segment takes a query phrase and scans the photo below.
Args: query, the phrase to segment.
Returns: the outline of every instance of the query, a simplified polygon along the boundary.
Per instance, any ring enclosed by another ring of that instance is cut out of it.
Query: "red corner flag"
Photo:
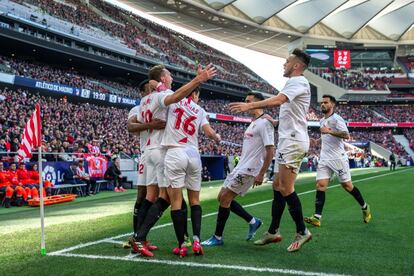
[[[37,104],[34,112],[30,118],[26,125],[23,133],[22,140],[18,154],[18,161],[21,162],[25,158],[32,158],[32,149],[41,146],[41,127],[40,108],[39,104]]]

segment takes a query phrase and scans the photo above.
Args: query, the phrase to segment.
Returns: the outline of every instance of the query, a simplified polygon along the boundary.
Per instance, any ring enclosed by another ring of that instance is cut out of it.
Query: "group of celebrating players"
[[[128,132],[140,136],[141,156],[138,172],[138,194],[134,209],[133,220],[134,234],[129,239],[128,243],[132,251],[146,257],[154,256],[152,251],[158,248],[147,241],[147,235],[166,209],[171,205],[171,216],[178,244],[173,250],[173,254],[183,257],[188,255],[187,247],[191,246],[196,255],[204,255],[203,246],[214,246],[223,245],[223,234],[226,222],[231,211],[245,220],[249,226],[246,240],[251,240],[263,222],[250,214],[234,199],[239,195],[243,196],[252,187],[262,184],[265,174],[271,163],[275,153],[274,128],[278,128],[278,142],[275,159],[273,190],[274,197],[271,209],[272,218],[269,228],[260,239],[254,242],[255,245],[264,245],[281,241],[280,222],[286,205],[291,216],[296,225],[296,236],[287,250],[291,252],[299,250],[303,244],[311,240],[312,235],[306,227],[305,222],[317,226],[321,225],[322,211],[325,200],[325,192],[332,174],[336,173],[342,185],[361,205],[364,223],[368,223],[371,218],[370,210],[358,189],[352,185],[347,156],[345,152],[343,140],[348,138],[349,134],[343,119],[334,112],[335,98],[327,95],[323,97],[321,109],[325,116],[321,121],[321,129],[322,151],[317,173],[317,189],[314,216],[303,218],[301,202],[295,191],[294,185],[302,160],[306,156],[310,144],[319,142],[309,139],[306,116],[309,108],[311,96],[309,81],[303,76],[311,58],[304,52],[296,48],[284,63],[284,76],[290,79],[278,95],[265,99],[261,93],[249,93],[244,102],[230,103],[229,107],[232,112],[247,112],[252,117],[252,121],[244,134],[241,159],[236,167],[227,177],[218,195],[219,205],[215,233],[208,240],[201,242],[201,229],[202,209],[200,204],[201,176],[202,167],[198,146],[198,136],[200,130],[215,142],[220,143],[221,137],[210,127],[206,111],[198,105],[200,84],[216,76],[216,70],[211,64],[204,68],[199,66],[196,77],[175,92],[171,91],[172,79],[170,72],[162,65],[153,66],[149,72],[149,79],[140,84],[141,104],[130,111],[128,119]],[[186,188],[190,207],[193,236],[192,243],[187,230],[187,205],[181,188]],[[280,106],[279,121],[273,120],[263,109]]]

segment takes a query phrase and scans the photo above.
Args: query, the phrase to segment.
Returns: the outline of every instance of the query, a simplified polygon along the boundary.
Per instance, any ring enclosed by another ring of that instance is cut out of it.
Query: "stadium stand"
[[[316,68],[310,68],[310,71],[335,84],[345,89],[352,90],[386,90],[386,86],[391,85],[406,85],[412,84],[410,81],[401,69],[386,68],[382,69],[372,69],[368,68],[362,69],[352,69],[348,70],[344,69]]]
[[[60,84],[63,84],[75,87],[80,87],[102,93],[110,93],[123,96],[136,97],[136,93],[133,86],[118,82],[108,80],[104,78],[96,76],[92,76],[92,73],[84,72],[81,73],[63,66],[60,68],[53,66],[44,64],[34,61],[26,61],[20,58],[19,59],[6,57],[0,55],[0,64],[5,66],[0,67],[0,71],[12,73],[21,76],[28,77],[39,80],[53,82]]]
[[[37,22],[43,22],[47,25],[53,23],[47,21],[42,14],[35,11],[39,8],[48,15],[62,20],[72,25],[70,32],[74,34],[89,29],[89,34],[93,35],[96,29],[100,30],[98,39],[102,38],[101,32],[111,37],[111,41],[118,41],[129,48],[135,50],[137,55],[141,55],[153,59],[189,70],[194,71],[198,62],[204,64],[208,62],[215,64],[219,71],[219,78],[228,81],[243,84],[252,89],[274,94],[275,89],[242,64],[231,58],[203,44],[181,35],[135,15],[121,10],[101,1],[90,1],[91,7],[86,6],[83,2],[76,0],[61,2],[41,0],[16,0],[12,2],[19,3],[7,12],[16,13],[16,9],[23,9],[26,14],[36,14],[33,20]],[[92,5],[106,15],[104,19],[93,10]]]

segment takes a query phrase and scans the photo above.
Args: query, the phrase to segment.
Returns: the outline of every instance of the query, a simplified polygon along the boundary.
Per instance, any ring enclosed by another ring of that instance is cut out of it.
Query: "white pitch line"
[[[64,253],[56,254],[54,256],[72,257],[76,257],[92,259],[103,259],[107,260],[124,261],[128,261],[148,263],[162,264],[178,266],[197,267],[210,268],[223,269],[236,270],[258,272],[264,272],[279,273],[296,275],[317,276],[345,276],[345,274],[337,274],[318,272],[310,272],[297,270],[287,269],[283,269],[263,267],[239,266],[234,265],[212,264],[192,262],[178,261],[163,260],[155,259],[135,258],[127,257],[108,256],[94,255],[82,254]]]
[[[82,248],[94,245],[105,242],[112,242],[109,240],[115,240],[133,234],[132,232],[123,234],[103,239],[91,242],[85,243],[70,247],[59,250],[46,254],[50,256],[55,256]],[[402,170],[370,177],[359,179],[352,182],[355,183],[373,179],[391,175],[398,173],[401,173],[412,169],[411,169],[406,169]],[[271,202],[273,199],[269,200],[266,200],[246,205],[242,206],[246,208]],[[152,229],[153,230],[167,227],[172,225],[172,222],[154,226]],[[311,190],[303,192],[298,194],[299,196],[315,192],[317,190]],[[203,218],[216,215],[218,212],[211,212],[213,213],[206,214],[202,216]],[[327,188],[335,188],[341,186],[340,184],[336,184]]]
[[[104,243],[109,243],[123,245],[123,243],[124,242],[115,240],[109,239],[107,239],[102,242]]]

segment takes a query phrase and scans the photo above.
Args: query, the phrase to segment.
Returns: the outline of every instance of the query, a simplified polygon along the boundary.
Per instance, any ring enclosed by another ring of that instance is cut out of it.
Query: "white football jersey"
[[[265,147],[270,145],[274,146],[274,128],[272,124],[266,119],[262,118],[258,118],[250,123],[249,127],[245,130],[242,149],[242,154],[238,164],[235,169],[239,173],[255,176],[258,174],[263,164],[266,153]]]
[[[289,100],[289,101],[281,105],[279,116],[279,124],[278,131],[279,139],[284,138],[297,141],[309,141],[306,116],[310,105],[311,95],[309,81],[303,76],[296,76],[290,78],[280,93],[284,94]]]
[[[168,118],[162,142],[162,146],[190,146],[195,147],[198,151],[198,133],[202,126],[209,124],[205,110],[195,103],[190,98],[186,98],[177,103],[170,105],[168,111]]]
[[[151,122],[153,119],[157,119],[166,121],[167,109],[168,108],[164,103],[165,98],[174,92],[170,90],[167,90],[163,92],[155,92],[148,95],[141,99],[140,108],[140,112],[138,115],[138,119],[140,122],[147,123]],[[145,144],[145,148],[148,150],[149,149],[160,147],[164,133],[164,129],[159,130],[150,130],[149,135]]]
[[[139,137],[140,145],[140,149],[141,153],[143,153],[145,149],[149,134],[149,130],[144,130],[146,131],[141,131]],[[140,105],[133,107],[130,111],[127,118],[129,119],[134,116],[136,116],[138,121],[143,122],[138,118],[140,117],[139,115],[141,112],[141,105]]]
[[[328,134],[321,134],[321,149],[320,160],[330,160],[347,158],[347,153],[346,155],[344,140],[341,138]],[[333,113],[330,117],[326,118],[322,118],[320,121],[320,127],[324,126],[330,128],[334,131],[348,132],[348,129],[344,120],[342,117],[335,113]]]

